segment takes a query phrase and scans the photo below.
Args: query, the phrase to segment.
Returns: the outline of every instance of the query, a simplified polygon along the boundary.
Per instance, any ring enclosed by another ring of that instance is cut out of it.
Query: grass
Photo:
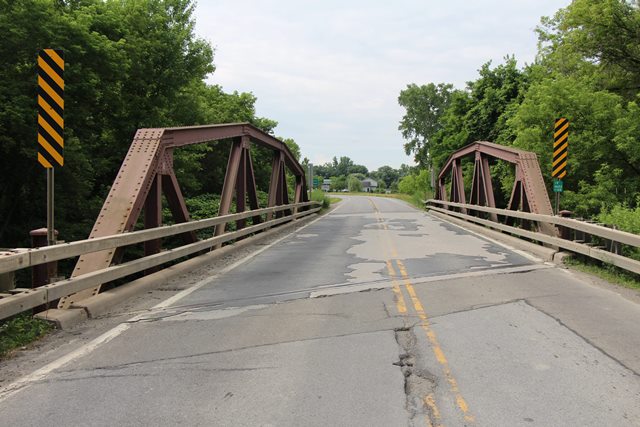
[[[597,261],[578,256],[572,256],[564,260],[564,264],[576,270],[590,274],[617,285],[631,289],[640,290],[640,276],[634,274],[621,269],[615,266]]]
[[[8,358],[12,351],[31,343],[43,337],[53,329],[53,326],[48,322],[38,319],[33,318],[30,313],[24,313],[0,322],[0,359]]]

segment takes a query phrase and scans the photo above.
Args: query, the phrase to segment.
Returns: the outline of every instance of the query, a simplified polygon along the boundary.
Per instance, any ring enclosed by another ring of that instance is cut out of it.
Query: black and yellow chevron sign
[[[568,133],[569,123],[566,118],[560,118],[555,121],[554,134],[553,154],[552,173],[552,177],[561,180],[567,175],[567,168],[568,143]]]
[[[63,137],[64,125],[63,113],[64,109],[64,55],[62,50],[54,49],[45,49],[39,52],[38,61],[38,161],[44,168],[51,168],[64,165],[64,141]]]

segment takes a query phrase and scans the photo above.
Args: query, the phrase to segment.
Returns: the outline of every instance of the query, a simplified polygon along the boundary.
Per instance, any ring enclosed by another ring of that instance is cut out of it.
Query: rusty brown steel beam
[[[242,146],[240,159],[238,167],[238,173],[236,181],[236,213],[244,212],[246,207],[247,189],[247,157],[249,154],[249,137],[241,137],[241,146]],[[244,228],[246,224],[246,220],[242,219],[235,222],[237,230]]]
[[[233,191],[235,188],[241,161],[243,148],[242,145],[242,139],[238,137],[233,139],[233,141],[230,151],[221,197],[218,216],[220,216],[228,214],[232,203],[233,195]],[[221,224],[215,227],[214,236],[219,236],[225,231],[225,224]]]
[[[246,160],[246,170],[247,192],[249,203],[251,210],[259,209],[259,203],[257,193],[255,176],[251,154],[250,149],[247,148],[245,162]],[[262,222],[262,219],[260,215],[252,217],[252,225],[258,224]]]
[[[246,136],[250,137],[252,142],[264,147],[283,152],[287,166],[293,171],[295,175],[304,175],[304,169],[299,164],[286,144],[265,132],[248,123],[236,123],[230,124],[197,126],[173,128],[165,128],[166,135],[163,139],[167,147],[177,147],[210,141],[231,138]]]
[[[271,207],[282,204],[280,198],[280,203],[278,197],[279,192],[280,176],[280,166],[282,159],[282,155],[278,152],[274,152],[272,163],[272,169],[271,173],[269,190],[268,195],[268,207]],[[271,215],[267,215],[267,220],[269,220],[273,217]]]
[[[463,157],[465,157],[478,151],[493,157],[512,163],[517,162],[519,154],[523,152],[517,149],[485,141],[477,141],[458,150],[449,157],[442,168],[438,178],[445,176],[451,167],[454,160]]]
[[[288,184],[287,186],[286,171],[285,163],[284,160],[281,164],[281,179],[282,205],[288,205],[289,203]],[[285,210],[282,215],[290,215],[292,214],[291,210]]]
[[[162,223],[162,181],[161,177],[158,173],[153,181],[151,188],[145,202],[144,209],[144,229],[160,227]],[[161,242],[159,238],[155,240],[151,240],[144,243],[144,250],[145,256],[151,255],[160,252],[161,248]]]
[[[156,174],[158,162],[162,154],[161,142],[165,129],[141,129],[137,131],[131,146],[105,201],[89,237],[94,238],[117,234],[132,230],[141,212]],[[74,277],[108,267],[116,255],[116,249],[81,255],[70,277]],[[69,308],[76,301],[96,295],[100,289],[100,285],[78,293],[64,297],[59,301],[58,308]]]

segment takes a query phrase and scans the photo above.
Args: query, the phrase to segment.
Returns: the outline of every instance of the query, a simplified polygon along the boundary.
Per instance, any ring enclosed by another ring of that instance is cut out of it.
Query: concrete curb
[[[49,322],[54,323],[57,329],[66,330],[86,320],[87,320],[87,312],[82,309],[50,309],[39,313],[34,316],[35,318]]]
[[[451,223],[467,230],[472,231],[513,247],[517,249],[525,251],[534,255],[544,261],[555,261],[555,255],[558,251],[555,249],[542,246],[508,235],[496,230],[493,230],[483,226],[475,224],[434,211],[429,211],[428,214],[447,222]]]
[[[59,329],[68,329],[90,318],[95,318],[108,312],[116,305],[120,304],[134,296],[154,289],[166,283],[171,279],[199,268],[217,259],[225,256],[239,249],[255,244],[264,239],[286,230],[306,223],[319,215],[313,214],[285,224],[218,249],[171,266],[162,270],[73,304],[69,310],[52,309],[36,314],[37,318],[55,323]]]
[[[556,252],[553,256],[553,262],[558,265],[564,265],[564,259],[572,256],[572,254],[568,252],[560,251],[562,252]]]

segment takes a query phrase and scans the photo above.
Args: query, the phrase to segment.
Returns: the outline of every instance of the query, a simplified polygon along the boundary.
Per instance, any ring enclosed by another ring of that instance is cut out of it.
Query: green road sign
[[[553,182],[553,190],[556,194],[557,193],[563,192],[563,182],[562,180],[554,179]]]
[[[319,186],[320,185],[320,181],[319,177],[314,177],[313,180],[313,184],[314,188]]]

